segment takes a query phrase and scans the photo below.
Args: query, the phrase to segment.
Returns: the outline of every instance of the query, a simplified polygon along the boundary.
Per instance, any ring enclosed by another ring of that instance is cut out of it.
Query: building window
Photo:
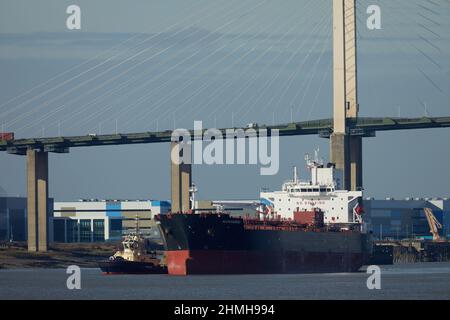
[[[81,219],[80,222],[80,242],[91,242],[91,220],[89,219]]]
[[[120,219],[111,219],[110,222],[110,238],[114,238],[121,237],[122,235],[122,220]]]
[[[74,242],[78,242],[78,222],[79,221],[70,219],[71,220],[67,220],[67,242],[71,243]]]
[[[65,225],[65,220],[63,219],[54,219],[53,221],[54,239],[55,242],[65,242],[65,229],[64,231]]]
[[[93,241],[96,242],[103,242],[105,239],[104,224],[104,220],[100,219],[94,219],[93,222],[93,233],[94,231],[93,238],[94,238]]]

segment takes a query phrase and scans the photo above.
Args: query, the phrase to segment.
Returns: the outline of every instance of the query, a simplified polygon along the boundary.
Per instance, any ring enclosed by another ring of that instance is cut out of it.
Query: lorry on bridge
[[[14,133],[12,132],[0,132],[0,141],[7,141],[14,140]]]

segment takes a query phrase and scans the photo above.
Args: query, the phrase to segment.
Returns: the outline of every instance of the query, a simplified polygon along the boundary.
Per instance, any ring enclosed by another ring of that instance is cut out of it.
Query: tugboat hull
[[[102,272],[106,274],[167,274],[167,268],[158,264],[151,263],[147,262],[137,262],[122,260],[113,260],[109,261],[105,261],[99,262],[99,266]]]

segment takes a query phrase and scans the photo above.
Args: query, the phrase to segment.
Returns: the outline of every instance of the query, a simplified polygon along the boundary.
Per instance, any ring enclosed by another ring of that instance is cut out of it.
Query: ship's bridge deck
[[[301,181],[294,181],[290,180],[290,181],[285,182],[282,187],[282,191],[284,192],[299,193],[330,193],[335,191],[335,184],[312,184],[311,182]]]
[[[330,193],[335,191],[334,188],[326,187],[311,187],[307,188],[301,187],[288,187],[283,190],[284,191],[285,191],[293,193]]]

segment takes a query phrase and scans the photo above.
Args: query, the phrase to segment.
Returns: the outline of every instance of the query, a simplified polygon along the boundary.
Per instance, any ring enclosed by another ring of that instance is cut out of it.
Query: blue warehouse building
[[[432,239],[430,228],[425,215],[424,208],[430,208],[435,216],[442,226],[440,230],[440,235],[450,237],[450,200],[446,198],[414,198],[398,199],[388,198],[384,200],[377,200],[370,198],[363,201],[366,214],[366,219],[373,234],[376,239],[415,239]]]

